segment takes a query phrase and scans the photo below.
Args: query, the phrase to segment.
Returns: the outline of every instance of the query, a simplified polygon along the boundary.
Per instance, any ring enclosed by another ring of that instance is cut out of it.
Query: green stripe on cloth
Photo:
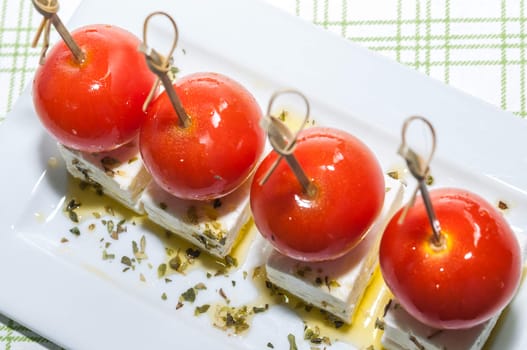
[[[507,97],[506,93],[507,89],[507,60],[506,37],[506,2],[502,0],[501,9],[501,54],[501,108],[506,110],[507,106]]]
[[[520,24],[520,58],[522,62],[520,66],[520,114],[525,117],[526,113],[526,101],[525,76],[525,39],[525,4],[524,0],[520,0],[520,19],[519,17]]]
[[[525,24],[525,1],[497,0],[482,2],[451,0],[440,2],[429,0],[419,0],[375,1],[370,4],[358,0],[338,1],[314,1],[308,1],[310,6],[296,6],[296,13],[302,17],[308,16],[313,23],[341,35],[354,42],[411,67],[423,73],[467,92],[522,117],[527,116],[525,54],[526,39]],[[332,15],[339,6],[342,10],[338,17]]]
[[[23,348],[27,349],[30,344],[32,349],[42,348],[39,346],[44,346],[46,349],[51,350],[61,349],[61,348],[43,337],[35,333],[23,326],[5,317],[0,315],[0,348],[7,350],[14,350]]]
[[[0,118],[3,118],[7,112],[11,109],[15,101],[25,87],[35,71],[38,58],[38,50],[33,50],[30,46],[32,37],[36,30],[35,14],[30,0],[3,0],[1,5],[0,26],[0,81],[3,86],[0,101]]]

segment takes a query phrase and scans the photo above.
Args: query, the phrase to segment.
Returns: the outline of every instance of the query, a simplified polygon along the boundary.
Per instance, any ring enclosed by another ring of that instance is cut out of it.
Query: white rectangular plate
[[[340,38],[257,1],[235,0],[198,0],[112,1],[94,0],[83,2],[70,23],[70,29],[93,23],[109,23],[123,27],[140,36],[145,16],[155,10],[163,10],[174,16],[180,29],[180,42],[175,61],[182,75],[197,71],[218,71],[238,80],[251,90],[264,110],[273,91],[283,88],[296,88],[308,95],[312,105],[312,115],[319,124],[343,128],[362,138],[377,154],[385,170],[402,167],[403,162],[396,154],[402,120],[412,114],[425,115],[435,125],[439,140],[438,149],[432,167],[437,186],[460,186],[479,193],[493,203],[504,199],[511,207],[505,215],[515,229],[523,234],[527,223],[527,124],[522,120],[352,44]],[[164,258],[163,244],[158,234],[142,226],[135,227],[107,249],[118,256],[113,262],[102,261],[99,239],[106,232],[102,228],[62,244],[60,238],[67,235],[71,223],[61,211],[68,181],[63,163],[54,168],[47,165],[50,157],[59,158],[54,141],[43,131],[34,113],[29,89],[21,97],[0,129],[1,148],[0,195],[0,275],[2,279],[0,311],[63,346],[76,349],[129,348],[153,349],[168,348],[199,348],[234,349],[265,348],[269,341],[278,349],[288,348],[287,333],[293,333],[303,349],[310,347],[302,342],[303,322],[285,307],[274,307],[254,319],[249,333],[235,338],[213,327],[207,316],[193,316],[194,306],[218,301],[218,288],[224,288],[234,304],[242,304],[258,298],[256,289],[243,281],[242,272],[262,263],[260,240],[254,241],[244,266],[227,278],[206,279],[201,271],[195,271],[169,285],[153,277],[157,266]],[[507,313],[491,344],[492,349],[523,348],[527,345],[527,335],[520,327],[526,323],[527,288],[522,288]],[[150,270],[142,263],[147,282],[139,282],[138,271],[123,273],[119,258],[130,253],[130,242],[144,235],[148,238],[149,261],[155,267]],[[181,292],[201,281],[208,283],[208,289],[195,304],[176,311],[177,298]],[[168,43],[171,39],[169,28],[161,28],[157,39]],[[335,343],[332,348],[350,348],[346,343]],[[168,300],[160,300],[163,292],[167,292]],[[231,280],[237,280],[236,288],[232,287]]]

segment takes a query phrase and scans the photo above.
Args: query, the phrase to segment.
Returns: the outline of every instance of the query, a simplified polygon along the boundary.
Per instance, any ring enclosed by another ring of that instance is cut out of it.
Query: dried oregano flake
[[[190,288],[183,292],[180,297],[180,301],[194,302],[196,297],[196,293],[194,288]]]
[[[215,326],[223,330],[231,329],[234,330],[235,334],[239,334],[249,329],[249,325],[247,321],[250,313],[247,306],[235,307],[226,306],[222,306],[215,310],[214,319],[214,326]]]
[[[224,299],[227,304],[230,304],[230,300],[227,296],[223,289],[224,288],[220,288],[218,292],[220,296]]]
[[[327,345],[331,345],[331,341],[330,341],[329,337],[320,335],[320,329],[317,325],[313,328],[306,326],[305,325],[304,334],[304,339],[308,341],[313,344],[321,344],[323,343]]]
[[[77,213],[74,211],[77,209],[81,206],[81,203],[76,201],[75,199],[71,199],[68,203],[65,208],[65,210],[68,214],[69,219],[73,222],[77,223],[79,222],[79,218]]]
[[[130,258],[127,256],[122,256],[121,259],[121,263],[125,265],[130,267],[132,266],[132,262]]]
[[[238,266],[238,262],[236,258],[230,255],[226,255],[224,259],[225,262],[225,266],[228,268],[232,267],[236,267]]]
[[[288,114],[288,111],[286,110],[282,110],[279,115],[278,118],[280,121],[285,122],[287,118]]]
[[[158,278],[161,278],[165,276],[167,269],[167,265],[164,263],[163,263],[158,266],[157,271]]]
[[[400,179],[400,176],[398,171],[394,170],[395,171],[390,171],[386,174],[390,177],[396,180]]]
[[[108,156],[106,156],[101,159],[101,164],[104,166],[115,166],[120,164],[120,162],[118,159]]]
[[[202,314],[208,311],[210,307],[210,304],[203,304],[205,305],[197,306],[195,309],[194,315],[197,316],[200,314]]]
[[[105,250],[103,250],[102,255],[102,259],[105,260],[111,260],[115,259],[115,254],[111,253],[108,253],[105,248]]]
[[[294,335],[290,333],[287,337],[288,338],[289,346],[289,350],[298,350],[297,343],[296,345],[296,340]]]
[[[205,284],[201,282],[197,283],[194,287],[194,289],[199,290],[206,290],[207,288]]]
[[[143,235],[140,240],[139,247],[136,241],[132,241],[132,249],[134,256],[138,261],[139,262],[143,259],[147,259],[148,257],[146,253],[145,254],[146,244],[146,239],[144,235]]]
[[[269,304],[266,304],[262,307],[253,306],[252,310],[254,314],[261,313],[267,311],[269,308]]]
[[[498,202],[498,208],[502,210],[506,210],[510,208],[509,207],[507,203],[501,200],[499,201]]]
[[[432,175],[428,174],[426,177],[425,182],[427,186],[432,186],[434,183],[434,177]]]
[[[176,271],[180,271],[179,270],[181,266],[181,259],[178,254],[176,256],[172,258],[169,260],[169,264],[170,268]]]
[[[195,259],[199,257],[201,253],[201,250],[197,248],[195,249],[194,249],[190,247],[190,248],[187,249],[186,252],[187,257],[190,258]]]

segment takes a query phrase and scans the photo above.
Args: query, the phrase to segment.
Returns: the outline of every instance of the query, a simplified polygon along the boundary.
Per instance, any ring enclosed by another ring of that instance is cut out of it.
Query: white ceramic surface
[[[505,215],[516,230],[525,235],[527,204],[527,123],[522,120],[364,49],[258,1],[234,0],[196,0],[112,1],[95,0],[83,2],[69,23],[71,28],[97,22],[122,26],[140,36],[144,17],[153,10],[163,10],[173,15],[180,28],[180,41],[175,60],[181,75],[204,70],[224,73],[240,81],[252,92],[264,110],[273,91],[284,88],[296,88],[308,95],[312,105],[312,115],[319,124],[340,127],[357,135],[371,146],[386,170],[402,168],[403,162],[396,153],[402,120],[412,114],[425,115],[434,123],[439,139],[432,170],[437,186],[459,186],[478,192],[493,203],[503,199],[512,206]],[[50,157],[59,158],[55,143],[41,127],[34,113],[29,89],[21,97],[0,129],[2,167],[0,171],[0,311],[62,346],[75,349],[132,348],[142,349],[185,348],[243,349],[262,348],[270,341],[279,349],[288,348],[287,333],[295,334],[301,348],[310,348],[302,342],[303,322],[287,308],[275,307],[255,319],[248,335],[234,337],[212,327],[209,318],[193,316],[194,306],[217,300],[218,288],[226,288],[234,305],[257,299],[257,290],[243,281],[242,272],[262,263],[262,241],[254,239],[249,257],[240,269],[227,278],[207,281],[208,289],[195,305],[175,310],[178,294],[206,278],[201,271],[195,271],[168,287],[163,282],[150,277],[165,255],[163,245],[154,232],[141,226],[134,227],[110,248],[118,256],[129,254],[131,241],[147,235],[149,260],[155,267],[153,272],[144,264],[133,274],[122,273],[119,261],[102,261],[99,237],[104,236],[104,227],[92,235],[84,234],[64,245],[60,240],[72,224],[62,212],[67,180],[64,163],[52,168],[47,164]],[[527,288],[523,287],[510,307],[491,347],[497,349],[518,349],[527,347],[527,335],[521,328],[526,322]],[[155,40],[170,40],[171,30],[160,25]],[[140,282],[137,277],[139,270],[147,276],[147,283]],[[346,343],[335,343],[331,349],[350,348]],[[170,298],[164,302],[159,296],[166,291]],[[236,288],[229,288],[232,279],[238,282]]]

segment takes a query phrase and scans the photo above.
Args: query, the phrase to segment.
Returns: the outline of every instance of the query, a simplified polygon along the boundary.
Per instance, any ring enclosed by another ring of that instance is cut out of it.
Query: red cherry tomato
[[[440,222],[445,244],[444,248],[435,248],[431,242],[432,230],[427,217],[423,201],[419,198],[409,210],[403,223],[398,223],[402,210],[395,215],[388,225],[382,238],[379,255],[382,274],[388,286],[404,308],[419,321],[436,328],[447,329],[468,328],[486,321],[502,309],[511,299],[519,284],[521,273],[521,254],[518,242],[507,222],[499,212],[482,198],[472,193],[457,189],[441,189],[430,192],[437,218]]]
[[[223,196],[233,191],[250,176],[262,153],[265,141],[265,135],[259,124],[262,114],[259,106],[253,96],[241,85],[228,77],[215,73],[195,73],[179,80],[174,86],[184,108],[190,118],[190,126],[185,128],[181,127],[178,117],[172,106],[166,93],[162,93],[150,105],[147,118],[140,132],[140,148],[144,163],[156,182],[165,190],[178,198],[204,200]]]
[[[44,65],[40,66],[36,73],[33,84],[33,100],[36,111],[46,129],[61,143],[71,148],[89,152],[96,152],[114,149],[130,141],[137,136],[139,128],[145,117],[141,107],[155,80],[155,75],[148,69],[144,57],[138,50],[140,42],[134,35],[123,29],[107,25],[90,25],[72,32],[73,38],[85,54],[86,58],[81,64],[77,62],[63,41],[56,44],[48,54]]]
[[[301,186],[287,163],[283,159],[264,185],[260,185],[260,180],[267,172],[278,156],[276,152],[271,152],[257,169],[251,188],[251,207],[256,225],[261,234],[280,252],[295,259],[307,261],[319,261],[333,259],[343,255],[359,243],[382,209],[385,194],[384,179],[381,167],[371,150],[357,138],[343,131],[328,128],[314,127],[301,132],[294,154],[306,174],[313,182],[317,189],[316,195],[312,198],[304,195]]]

